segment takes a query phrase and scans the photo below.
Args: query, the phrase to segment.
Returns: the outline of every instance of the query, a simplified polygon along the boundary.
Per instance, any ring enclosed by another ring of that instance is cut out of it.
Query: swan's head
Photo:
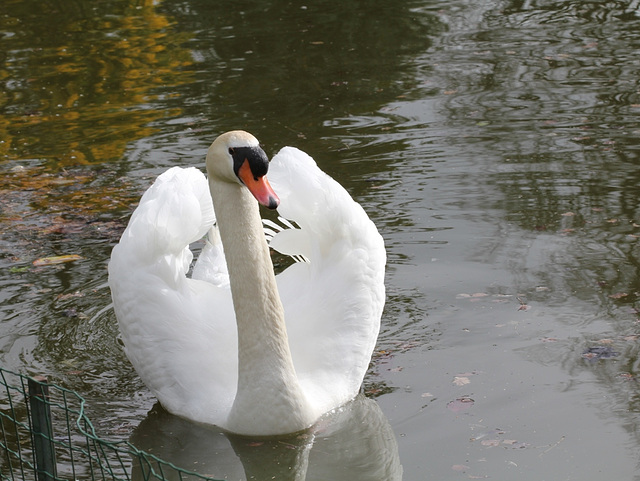
[[[280,200],[271,187],[266,177],[270,160],[260,146],[258,140],[247,132],[238,130],[225,133],[216,138],[208,150],[206,161],[208,175],[220,181],[239,183],[247,188],[259,203],[271,209],[277,208]]]

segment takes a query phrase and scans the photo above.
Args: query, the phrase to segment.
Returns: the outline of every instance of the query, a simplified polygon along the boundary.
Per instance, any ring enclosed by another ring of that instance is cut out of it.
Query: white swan
[[[359,204],[335,181],[319,169],[311,157],[294,148],[284,147],[270,163],[255,137],[241,130],[221,134],[209,148],[206,161],[209,184],[199,169],[175,167],[162,174],[144,194],[109,262],[109,283],[126,354],[143,381],[168,412],[199,422],[213,424],[237,434],[272,435],[296,432],[310,427],[320,416],[352,399],[358,392],[376,341],[384,300],[384,269],[386,258],[382,237]],[[258,204],[279,208],[280,215],[298,224],[278,232],[271,231],[270,247],[300,260],[275,277]],[[187,277],[192,259],[189,244],[209,234],[191,278]],[[267,169],[273,189],[266,180]]]

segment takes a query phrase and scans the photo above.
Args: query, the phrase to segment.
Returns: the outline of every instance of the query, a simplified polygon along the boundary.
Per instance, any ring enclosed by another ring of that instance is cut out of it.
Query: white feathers
[[[196,168],[182,169],[174,167],[160,176],[142,198],[119,244],[114,249],[109,267],[109,282],[127,355],[142,379],[168,411],[195,421],[214,424],[227,428],[228,417],[236,395],[238,379],[238,339],[228,273],[207,181]],[[267,176],[281,203],[279,209],[284,227],[265,220],[265,233],[272,248],[299,260],[275,278],[284,310],[289,346],[299,386],[312,412],[322,414],[352,399],[358,392],[376,341],[384,300],[384,268],[386,259],[382,238],[363,210],[340,185],[320,170],[311,157],[296,149],[287,147],[274,157]],[[207,234],[208,239],[193,270],[192,278],[186,277],[193,257],[188,245]],[[269,402],[269,388],[265,386],[264,395],[254,401],[257,409]]]

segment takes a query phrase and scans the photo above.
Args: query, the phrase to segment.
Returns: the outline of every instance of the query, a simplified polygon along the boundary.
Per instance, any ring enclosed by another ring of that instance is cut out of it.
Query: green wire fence
[[[43,377],[29,377],[0,368],[0,480],[28,480],[47,481],[70,480],[179,480],[214,479],[179,468],[154,456],[139,450],[126,441],[107,441],[97,436],[93,426],[84,411],[85,400],[75,392],[47,382]]]

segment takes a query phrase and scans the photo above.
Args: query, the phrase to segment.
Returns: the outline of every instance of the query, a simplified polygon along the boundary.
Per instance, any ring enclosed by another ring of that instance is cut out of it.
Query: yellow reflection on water
[[[0,155],[6,160],[33,160],[53,170],[76,165],[100,163],[121,158],[128,143],[154,133],[152,122],[160,118],[180,115],[180,109],[159,101],[159,88],[167,90],[190,81],[190,74],[184,69],[192,63],[190,51],[180,46],[190,37],[188,33],[177,33],[172,27],[172,20],[158,10],[152,1],[129,0],[90,8],[86,2],[70,2],[61,7],[32,2],[13,2],[0,17],[0,31],[10,33],[3,38],[7,54],[0,62]]]
[[[122,159],[129,144],[155,133],[157,120],[181,115],[181,108],[176,101],[178,86],[191,82],[191,52],[183,47],[192,34],[176,31],[172,18],[161,12],[157,1],[137,0],[41,2],[34,0],[4,0],[0,5],[0,226],[8,235],[7,241],[17,262],[35,245],[48,245],[42,240],[52,234],[77,234],[92,227],[100,214],[120,209],[126,211],[138,194],[123,181],[114,182],[118,170],[111,173],[88,167]]]

